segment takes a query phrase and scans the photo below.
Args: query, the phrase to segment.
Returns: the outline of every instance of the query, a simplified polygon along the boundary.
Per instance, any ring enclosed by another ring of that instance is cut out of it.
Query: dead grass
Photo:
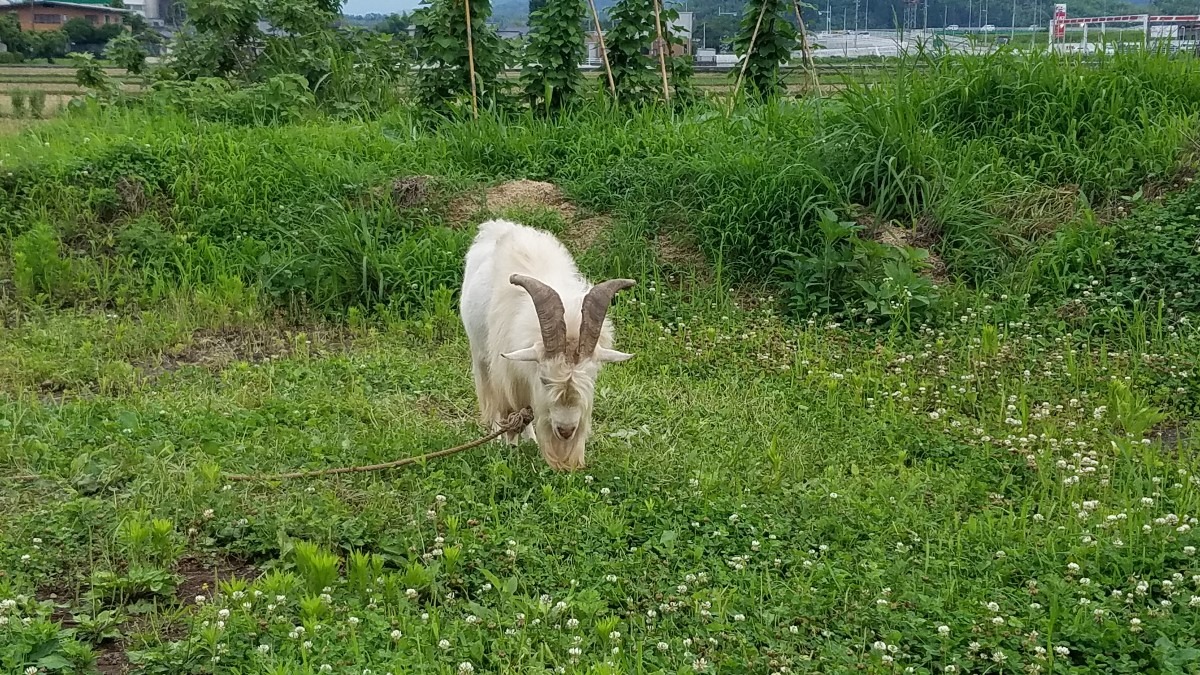
[[[1053,232],[1066,223],[1071,221],[1078,215],[1081,204],[1079,190],[1077,186],[1062,186],[1053,188],[1049,187],[1022,193],[1002,203],[1008,205],[997,214],[1006,222],[1012,223],[1018,233],[1026,237],[1036,237]]]
[[[547,182],[519,179],[494,186],[483,191],[470,192],[451,202],[447,208],[446,219],[453,226],[459,227],[473,224],[490,214],[495,214],[506,209],[536,207],[547,208],[557,213],[568,223],[574,221],[578,211],[557,186]]]
[[[7,136],[16,135],[35,125],[46,122],[45,120],[35,119],[17,119],[0,117],[0,136]]]
[[[221,370],[235,363],[261,363],[290,356],[301,350],[320,356],[347,349],[349,345],[349,336],[333,329],[304,329],[292,327],[266,326],[253,328],[229,327],[196,331],[188,341],[177,344],[165,351],[153,362],[142,364],[142,370],[151,378],[189,367],[198,367],[213,371]]]
[[[570,224],[564,235],[568,247],[577,252],[586,251],[603,239],[605,235],[613,226],[611,218],[604,216],[593,216],[595,217],[584,218]]]
[[[920,222],[913,228],[903,228],[894,223],[880,223],[869,230],[871,238],[882,244],[897,248],[906,247],[924,249],[928,254],[926,261],[928,267],[922,272],[938,284],[949,281],[947,267],[941,257],[931,249],[936,245],[939,239],[939,233],[931,223]]]

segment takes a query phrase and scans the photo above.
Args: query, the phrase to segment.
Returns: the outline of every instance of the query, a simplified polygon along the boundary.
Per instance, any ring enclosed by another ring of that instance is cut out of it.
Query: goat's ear
[[[594,353],[594,358],[597,362],[602,364],[607,363],[614,363],[623,362],[633,358],[633,354],[626,353],[610,349],[597,347]]]
[[[523,362],[538,361],[539,354],[535,345],[530,347],[507,353],[502,353],[501,356],[506,359],[514,361]]]

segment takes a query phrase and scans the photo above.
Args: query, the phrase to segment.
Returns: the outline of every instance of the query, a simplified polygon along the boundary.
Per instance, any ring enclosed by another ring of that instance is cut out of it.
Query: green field
[[[0,136],[0,667],[4,672],[121,673],[1189,673],[1200,667],[1200,465],[1200,293],[1200,189],[1192,185],[1200,107],[1200,64],[1141,53],[1094,62],[1001,54],[903,64],[870,85],[851,79],[837,97],[624,110],[591,103],[553,118],[524,112],[432,121],[402,107],[375,117],[273,108],[235,90],[171,110],[158,102],[77,110]],[[226,476],[378,463],[446,448],[482,436],[456,300],[465,250],[484,217],[503,216],[557,233],[593,280],[627,275],[639,282],[612,307],[618,347],[637,356],[602,372],[585,470],[553,473],[528,442],[513,450],[497,444],[394,471],[284,481],[236,482]]]

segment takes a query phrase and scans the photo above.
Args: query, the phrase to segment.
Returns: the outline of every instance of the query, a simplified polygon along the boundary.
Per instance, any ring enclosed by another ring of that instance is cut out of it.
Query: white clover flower
[[[459,675],[469,675],[474,672],[474,666],[469,662],[463,662],[458,665],[458,670]]]
[[[390,637],[394,640],[400,640],[403,636],[402,632],[397,629],[391,630]]]
[[[940,625],[937,629],[938,633],[943,637],[949,636],[950,632],[949,626],[945,625]]]
[[[265,655],[270,651],[271,647],[267,644],[260,644],[257,648],[257,650],[260,654]]]
[[[451,646],[450,642],[446,639],[441,639],[438,643],[438,647],[443,650],[448,650]]]
[[[667,652],[669,649],[669,644],[665,642],[661,641],[656,644],[657,650],[661,652]]]
[[[886,651],[887,647],[886,643],[882,641],[875,641],[872,645],[872,649],[878,651]]]

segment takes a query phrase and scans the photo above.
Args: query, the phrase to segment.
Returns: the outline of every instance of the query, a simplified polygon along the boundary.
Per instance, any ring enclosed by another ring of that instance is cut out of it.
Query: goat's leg
[[[503,398],[491,380],[486,363],[473,360],[472,367],[482,423],[494,432],[500,429],[508,416],[508,407]],[[510,440],[511,433],[507,432],[501,436],[497,438],[497,442],[515,445],[515,440]]]

